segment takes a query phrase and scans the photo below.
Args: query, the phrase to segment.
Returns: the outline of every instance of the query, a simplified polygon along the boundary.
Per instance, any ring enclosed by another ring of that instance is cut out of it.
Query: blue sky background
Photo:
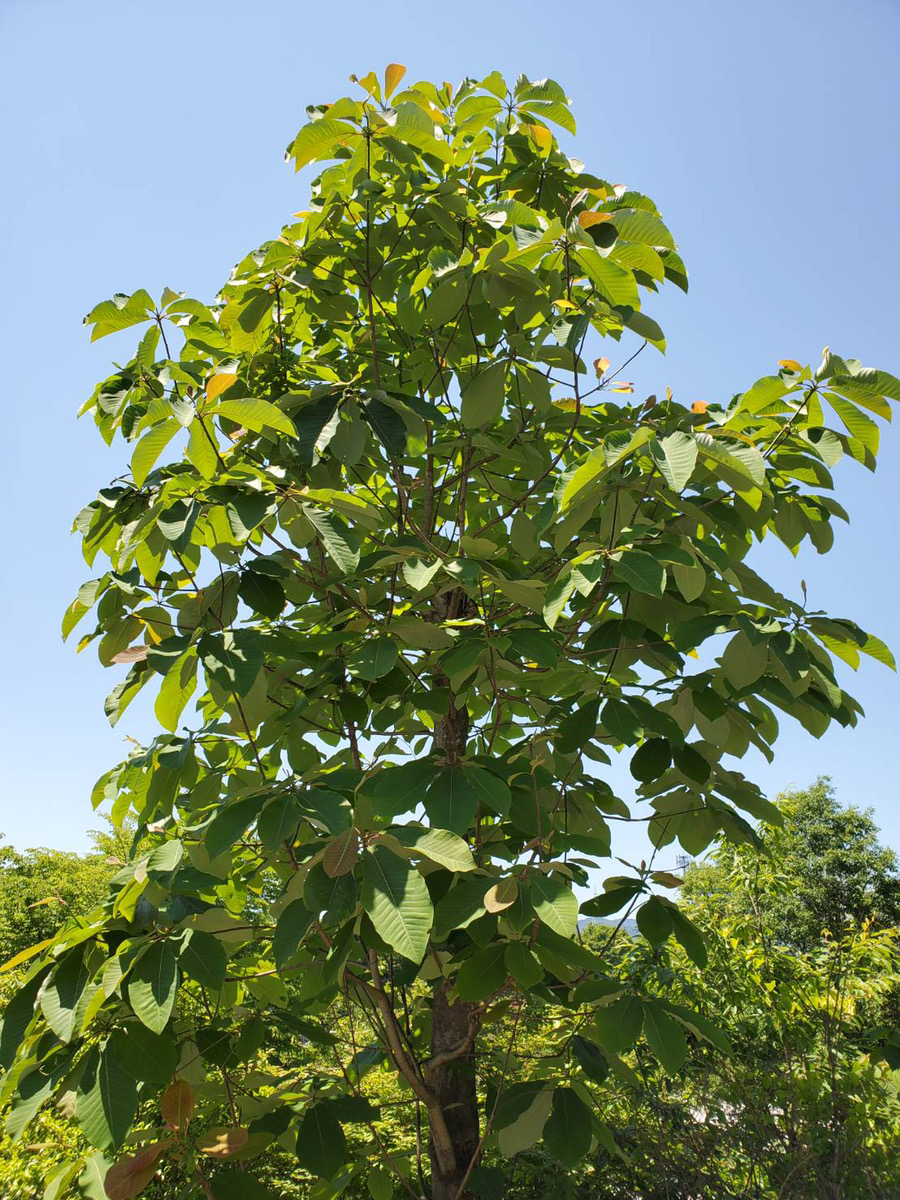
[[[679,241],[692,278],[690,296],[665,296],[649,305],[670,339],[665,359],[648,349],[629,374],[646,393],[671,385],[680,399],[726,400],[786,358],[817,362],[823,346],[900,374],[898,192],[900,7],[895,0],[759,0],[755,3],[572,0],[566,5],[461,0],[441,7],[397,3],[316,5],[287,0],[157,0],[151,5],[102,0],[1,0],[0,37],[6,50],[0,104],[5,185],[0,194],[4,270],[1,297],[6,457],[0,479],[3,544],[0,829],[14,844],[83,848],[92,819],[88,792],[99,774],[123,755],[125,734],[141,738],[153,728],[148,705],[136,703],[112,731],[101,705],[122,669],[102,670],[91,648],[79,657],[59,640],[59,618],[87,571],[69,529],[73,514],[122,467],[121,447],[111,450],[74,412],[113,358],[129,356],[130,333],[91,346],[80,322],[88,308],[117,291],[171,287],[209,300],[241,254],[272,235],[306,198],[307,180],[282,164],[283,149],[305,118],[304,107],[351,92],[346,76],[399,60],[413,78],[458,79],[490,71],[556,77],[571,93],[578,122],[577,153],[594,172],[652,195]],[[756,562],[795,595],[806,578],[811,606],[850,616],[894,644],[899,581],[900,428],[887,429],[876,476],[849,462],[838,468],[839,494],[854,519],[825,559],[805,547],[797,562],[780,546],[763,547]],[[874,662],[844,682],[863,702],[869,717],[855,732],[837,730],[818,742],[785,721],[776,763],[744,761],[769,794],[829,773],[844,801],[873,806],[887,842],[900,850],[900,682]]]

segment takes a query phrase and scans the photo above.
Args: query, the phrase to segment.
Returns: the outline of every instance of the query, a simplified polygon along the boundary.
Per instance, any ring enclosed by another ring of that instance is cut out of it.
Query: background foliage
[[[559,1167],[539,1144],[520,1155],[505,1194],[512,1200],[553,1194],[582,1200],[663,1199],[698,1195],[727,1198],[810,1197],[887,1198],[900,1187],[900,1074],[880,1054],[881,1030],[900,1028],[900,948],[895,920],[885,926],[880,897],[898,884],[892,853],[878,844],[866,812],[840,806],[823,780],[808,789],[778,798],[786,823],[764,835],[772,858],[726,848],[688,870],[679,900],[703,929],[710,945],[710,966],[701,973],[676,949],[654,954],[639,939],[622,934],[613,942],[616,975],[661,981],[668,991],[673,973],[685,1001],[719,1017],[733,1050],[729,1056],[712,1056],[695,1047],[675,1073],[662,1072],[642,1042],[628,1058],[628,1076],[608,1075],[603,1082],[604,1111],[623,1155],[602,1151],[575,1172]],[[57,1112],[43,1113],[27,1144],[0,1140],[0,1188],[10,1200],[36,1200],[56,1166],[86,1147],[75,1123]],[[819,902],[806,883],[824,874],[814,846],[819,843],[826,857],[836,841],[848,861],[875,864],[867,874],[869,903],[861,903],[852,872],[842,874],[847,889],[829,892],[842,921],[838,939],[822,930],[801,947],[784,933],[814,917]],[[380,1111],[379,1129],[392,1146],[412,1151],[408,1098],[388,1070],[376,1068],[367,1077],[367,1092]],[[306,1200],[313,1185],[299,1177],[292,1156],[273,1147],[253,1167],[282,1197]],[[55,896],[59,883],[55,852],[29,852],[31,896]],[[9,930],[19,914],[17,856],[9,853],[0,872],[0,920]],[[520,1044],[520,1057],[553,1055],[555,1025],[543,1015],[529,1019]],[[274,1053],[320,1069],[327,1067],[327,1049],[286,1033]],[[596,923],[583,930],[583,943],[599,952],[609,945],[611,926]],[[809,838],[821,817],[830,831],[826,844]],[[167,1184],[158,1180],[144,1193],[153,1200],[164,1200]],[[347,1197],[364,1197],[368,1190],[361,1179],[348,1185]],[[793,923],[776,931],[773,922],[789,905]],[[93,872],[99,866],[89,858],[69,864],[73,875],[79,862]],[[29,940],[24,935],[7,950],[25,949]],[[496,1030],[501,1041],[508,1013]]]

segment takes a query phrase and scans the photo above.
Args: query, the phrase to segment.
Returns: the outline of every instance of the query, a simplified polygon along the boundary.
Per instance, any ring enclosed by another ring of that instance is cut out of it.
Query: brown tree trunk
[[[462,1183],[477,1152],[480,1138],[474,1050],[471,1046],[462,1054],[442,1064],[441,1057],[454,1055],[460,1046],[472,1038],[473,1006],[458,1001],[453,1004],[448,1003],[447,985],[441,985],[434,992],[431,1051],[438,1064],[429,1071],[428,1083],[439,1104],[453,1145],[455,1164],[452,1169],[443,1168],[432,1137],[428,1143],[432,1174],[432,1200],[456,1200]],[[467,1197],[472,1194],[465,1190],[461,1195]]]
[[[472,1195],[468,1190],[460,1192],[479,1149],[480,1138],[476,1080],[474,1041],[478,1022],[475,1006],[458,1000],[451,1005],[448,996],[449,985],[444,983],[434,990],[432,1016],[431,1064],[426,1074],[426,1082],[436,1102],[444,1127],[436,1141],[433,1125],[429,1140],[429,1154],[432,1176],[432,1200],[461,1200]],[[434,727],[434,749],[452,764],[465,756],[470,720],[466,706],[458,707],[451,691],[448,712]],[[469,615],[475,606],[460,588],[439,595],[433,605],[441,620]],[[452,1144],[452,1155],[448,1155],[437,1143],[448,1136]],[[448,687],[447,678],[438,674],[434,679],[435,687]]]

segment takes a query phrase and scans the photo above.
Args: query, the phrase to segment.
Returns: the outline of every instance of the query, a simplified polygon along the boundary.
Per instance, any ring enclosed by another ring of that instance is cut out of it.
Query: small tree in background
[[[838,940],[849,928],[869,924],[876,930],[900,925],[900,876],[896,854],[878,841],[878,830],[870,810],[841,806],[828,778],[821,778],[809,788],[787,792],[777,798],[784,824],[768,828],[762,836],[768,855],[751,857],[731,843],[720,848],[711,862],[694,866],[686,877],[685,894],[688,898],[731,917],[755,910],[772,938],[783,945],[805,951],[816,950],[826,935]]]
[[[827,352],[816,370],[789,360],[726,403],[682,405],[667,390],[637,402],[596,341],[625,339],[624,361],[665,336],[641,303],[668,282],[687,290],[686,270],[652,200],[598,178],[560,150],[551,127],[575,132],[566,94],[552,80],[401,86],[403,67],[361,79],[362,97],[315,108],[287,151],[297,168],[323,162],[307,211],[238,264],[215,304],[141,291],[100,303],[86,318],[94,337],[141,326],[138,350],[84,404],[108,443],[120,434],[132,447],[130,472],[101,491],[76,519],[88,563],[109,561],[67,610],[65,634],[92,610],[100,661],[129,667],[105,703],[111,722],[150,684],[162,733],[100,779],[93,799],[137,820],[136,848],[104,905],[34,950],[36,964],[8,1009],[0,1042],[17,1134],[46,1099],[65,1094],[98,1154],[55,1175],[50,1198],[104,1176],[109,1198],[135,1196],[162,1166],[207,1200],[261,1194],[250,1172],[216,1162],[290,1145],[323,1200],[364,1175],[376,1200],[396,1189],[441,1200],[492,1193],[497,1162],[538,1141],[566,1167],[614,1136],[596,1114],[597,1088],[639,1038],[672,1070],[693,1038],[720,1041],[715,1025],[690,1009],[608,978],[603,957],[578,944],[576,892],[610,855],[610,821],[645,820],[652,844],[699,853],[717,837],[754,843],[753,820],[778,813],[733,765],[753,744],[769,757],[783,711],[817,736],[860,711],[835,680],[831,656],[891,658],[879,639],[780,594],[744,561],[762,536],[828,551],[838,505],[829,472],[844,455],[871,469],[898,380]],[[702,966],[705,943],[683,912],[652,888],[678,883],[651,862],[622,875],[617,867],[582,914],[631,913],[654,946],[673,935]],[[398,1073],[418,1136],[413,1162],[393,1153],[365,1096],[365,1073],[380,1062]],[[323,1038],[344,1020],[330,1070],[250,1068],[280,1027]],[[532,1062],[516,1054],[522,1014],[552,1014],[553,1054]],[[613,753],[628,753],[640,798],[634,814],[602,776]]]

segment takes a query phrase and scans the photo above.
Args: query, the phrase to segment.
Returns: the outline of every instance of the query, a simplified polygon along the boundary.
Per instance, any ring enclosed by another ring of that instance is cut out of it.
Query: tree
[[[827,352],[817,370],[789,360],[725,404],[679,404],[669,391],[636,402],[595,341],[634,337],[623,358],[666,341],[641,302],[669,281],[686,290],[686,270],[652,200],[595,177],[561,151],[550,126],[575,131],[565,92],[552,80],[401,86],[402,66],[361,79],[362,97],[315,108],[287,151],[296,168],[322,163],[307,211],[238,264],[215,304],[140,291],[100,303],[86,318],[94,338],[139,326],[138,350],[85,403],[107,443],[121,435],[132,447],[130,468],[77,516],[87,562],[110,561],[66,611],[65,634],[93,609],[100,661],[129,667],[105,703],[113,723],[149,684],[162,733],[100,779],[93,798],[135,818],[145,844],[116,877],[104,913],[35,948],[35,965],[6,1015],[2,1045],[16,1097],[9,1122],[17,1133],[45,1099],[65,1090],[93,1144],[119,1157],[104,1183],[109,1197],[136,1195],[160,1166],[209,1199],[254,1194],[251,1175],[217,1160],[256,1152],[274,1137],[293,1148],[324,1199],[365,1172],[376,1200],[395,1186],[439,1200],[489,1194],[497,1181],[482,1154],[509,1156],[539,1139],[567,1167],[612,1135],[595,1111],[597,1080],[642,1033],[661,1058],[717,1031],[700,1014],[609,980],[603,958],[578,944],[575,889],[610,855],[610,822],[632,816],[599,773],[613,751],[629,754],[653,843],[699,852],[717,837],[756,842],[752,820],[779,814],[727,760],[754,745],[770,755],[780,709],[817,735],[860,711],[835,680],[831,656],[891,658],[877,637],[780,594],[744,561],[763,535],[828,551],[837,515],[830,470],[843,455],[874,468],[879,428],[900,381]],[[581,906],[589,916],[632,910],[652,944],[674,936],[699,963],[706,959],[702,937],[678,908],[651,889],[670,880],[649,862]],[[410,1096],[413,1160],[391,1153],[360,1090],[365,1068],[384,1057]],[[344,1015],[329,1071],[248,1070],[282,1026],[325,1037]],[[562,1004],[553,1057],[525,1064],[515,1053],[520,1018]],[[147,1141],[137,1155],[121,1149],[139,1110]],[[503,1045],[490,1032],[505,1010],[514,1013]],[[218,1105],[220,1129],[199,1128]],[[197,1094],[204,1118],[189,1122]]]
[[[877,929],[900,925],[900,876],[895,852],[881,845],[871,810],[841,806],[828,779],[823,777],[807,789],[785,792],[777,801],[784,823],[766,829],[761,835],[768,856],[749,856],[733,845],[720,847],[709,864],[694,865],[685,877],[685,897],[731,914],[756,908],[760,919],[777,942],[809,952],[820,947],[826,933],[838,938],[850,928],[868,923]]]

